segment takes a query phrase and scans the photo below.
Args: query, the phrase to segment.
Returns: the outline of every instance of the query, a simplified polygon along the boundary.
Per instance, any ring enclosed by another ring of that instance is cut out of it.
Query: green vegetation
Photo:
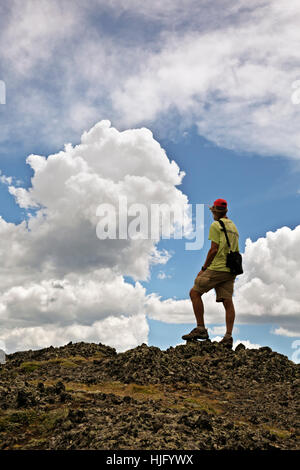
[[[64,368],[75,368],[80,365],[84,365],[84,363],[92,362],[95,360],[100,360],[105,356],[100,352],[88,358],[80,356],[59,357],[46,360],[36,361],[30,361],[22,362],[18,368],[20,371],[29,373],[34,371],[39,368],[46,366],[52,365],[58,365]]]
[[[31,361],[33,362],[23,362],[19,367],[20,370],[26,372],[32,372],[39,368],[42,364],[40,362],[36,361]]]
[[[218,406],[214,406],[212,402],[212,401],[198,397],[194,396],[190,398],[186,398],[185,401],[186,403],[191,404],[196,408],[202,410],[203,410],[210,414],[218,414],[222,413],[222,411]]]
[[[39,434],[47,433],[53,429],[62,421],[67,417],[69,411],[67,407],[62,407],[60,408],[43,412],[39,412],[33,409],[14,411],[5,411],[0,418],[0,432],[20,430],[25,427],[27,431],[36,432]]]

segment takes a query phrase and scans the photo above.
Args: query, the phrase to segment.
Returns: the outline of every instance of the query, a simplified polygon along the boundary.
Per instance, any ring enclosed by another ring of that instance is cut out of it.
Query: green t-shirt
[[[209,267],[206,269],[220,271],[225,271],[230,272],[230,268],[226,267],[226,260],[229,250],[234,251],[239,251],[239,234],[237,229],[233,221],[227,218],[220,218],[224,222],[229,240],[231,247],[230,249],[227,243],[224,231],[223,231],[219,221],[215,221],[211,224],[208,239],[220,245],[217,253]]]

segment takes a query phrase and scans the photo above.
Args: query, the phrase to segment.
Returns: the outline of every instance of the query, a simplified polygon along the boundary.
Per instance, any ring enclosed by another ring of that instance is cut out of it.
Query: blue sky
[[[186,239],[124,244],[119,239],[108,245],[95,238],[95,210],[98,205],[122,194],[139,203],[169,202],[196,204],[211,203],[220,196],[228,201],[229,214],[239,228],[240,248],[244,258],[245,274],[237,281],[235,290],[236,318],[234,340],[252,347],[267,345],[293,359],[300,336],[299,322],[300,306],[299,210],[300,194],[299,172],[300,70],[298,21],[300,16],[299,4],[292,0],[288,9],[282,0],[268,6],[263,0],[230,2],[226,0],[197,1],[146,2],[114,0],[108,4],[99,0],[90,0],[83,6],[80,2],[15,0],[8,5],[3,2],[3,14],[0,20],[0,79],[6,84],[6,104],[0,104],[0,202],[2,253],[0,304],[0,344],[9,351],[63,344],[71,340],[102,342],[123,350],[143,342],[163,348],[181,343],[181,335],[195,326],[189,292],[209,250],[208,231],[212,219],[209,210],[205,208],[204,247],[197,251],[185,250]],[[216,303],[212,292],[203,296],[206,322],[212,338],[221,339],[224,328],[224,307]],[[30,235],[23,221],[31,223]]]

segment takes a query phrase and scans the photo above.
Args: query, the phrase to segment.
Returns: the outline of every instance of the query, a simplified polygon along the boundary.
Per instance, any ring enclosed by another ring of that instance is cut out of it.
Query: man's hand
[[[209,266],[216,255],[218,251],[219,247],[220,246],[216,243],[212,241],[210,250],[208,252],[205,262],[203,266],[206,266],[206,268]],[[203,274],[206,271],[201,269],[196,278],[196,280],[198,276]]]

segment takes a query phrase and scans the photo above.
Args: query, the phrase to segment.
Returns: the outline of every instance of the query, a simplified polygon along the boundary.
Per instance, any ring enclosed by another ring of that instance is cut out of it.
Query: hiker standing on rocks
[[[193,304],[193,308],[197,323],[197,327],[192,330],[189,334],[182,336],[183,340],[206,339],[210,338],[204,324],[204,308],[201,295],[215,287],[216,295],[216,302],[222,302],[224,306],[226,314],[226,333],[220,343],[230,347],[233,345],[232,332],[235,316],[235,311],[232,298],[236,274],[232,274],[226,264],[227,255],[229,250],[225,235],[219,220],[224,222],[232,251],[239,251],[239,246],[238,242],[239,234],[234,222],[227,217],[227,201],[223,199],[216,199],[210,209],[214,219],[210,227],[208,240],[211,240],[211,247],[208,252],[206,260],[195,280],[194,285],[189,294]]]

